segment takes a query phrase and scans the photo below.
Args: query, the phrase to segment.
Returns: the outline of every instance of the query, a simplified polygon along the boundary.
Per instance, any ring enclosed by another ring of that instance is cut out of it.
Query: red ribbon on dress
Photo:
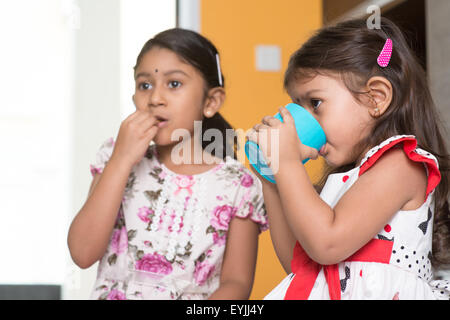
[[[341,293],[338,264],[328,265],[321,265],[311,259],[306,253],[298,242],[296,242],[293,258],[291,264],[291,270],[295,275],[288,288],[284,300],[304,300],[308,299],[320,270],[324,267],[324,272],[328,287],[331,300],[341,300]],[[344,261],[374,262],[383,263],[388,264],[392,253],[393,241],[376,239],[372,239],[363,247],[354,254]]]

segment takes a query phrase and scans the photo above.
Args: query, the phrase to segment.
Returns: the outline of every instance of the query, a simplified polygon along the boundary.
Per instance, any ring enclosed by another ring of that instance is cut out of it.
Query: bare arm
[[[91,186],[91,190],[87,200],[84,205],[74,219],[70,227],[68,237],[68,244],[72,258],[77,265],[82,268],[88,268],[103,256],[108,244],[117,216],[120,207],[123,194],[127,181],[130,169],[122,166],[116,162],[110,161],[105,167],[103,173],[95,176]]]
[[[265,206],[268,218],[269,229],[273,246],[279,260],[284,269],[288,275],[291,271],[291,262],[293,255],[293,250],[296,240],[290,228],[284,215],[281,203],[280,196],[278,192],[277,185],[270,182],[264,178],[250,165],[252,172],[261,180]]]
[[[72,258],[76,264],[82,268],[88,268],[102,257],[106,250],[115,223],[129,175],[133,166],[142,159],[151,141],[157,132],[156,119],[147,111],[138,110],[122,122],[113,152],[101,175],[96,175],[93,180],[87,200],[74,219],[70,227],[68,237],[68,245]]]
[[[209,299],[214,300],[225,300],[229,299],[240,300],[248,299],[252,289],[257,256],[258,240],[259,233],[257,224],[249,219],[236,218],[232,219],[228,231],[226,248],[223,260],[219,288],[211,295]]]
[[[296,237],[310,257],[321,264],[333,264],[343,260],[355,252],[376,235],[397,211],[407,206],[418,207],[424,201],[427,180],[422,164],[410,161],[401,149],[387,151],[372,168],[363,174],[346,193],[333,209],[322,200],[314,189],[308,178],[305,168],[297,163],[286,163],[281,166],[276,178],[285,215]],[[302,197],[298,196],[297,190],[301,190]]]
[[[284,215],[279,194],[275,186],[269,186],[263,182],[263,191],[268,219],[271,240],[278,258],[286,273],[289,274],[291,271],[291,262],[293,255],[293,250],[295,245],[296,239],[293,234]]]

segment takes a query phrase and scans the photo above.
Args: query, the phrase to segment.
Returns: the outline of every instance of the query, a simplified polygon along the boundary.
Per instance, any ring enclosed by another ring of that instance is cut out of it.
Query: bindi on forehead
[[[158,69],[155,69],[155,73],[158,73]]]

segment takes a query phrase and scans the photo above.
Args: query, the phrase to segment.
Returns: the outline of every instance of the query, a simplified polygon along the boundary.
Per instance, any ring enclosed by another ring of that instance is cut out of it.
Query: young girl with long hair
[[[281,108],[282,122],[268,115],[248,136],[249,140],[260,141],[260,147],[266,155],[270,155],[270,146],[260,139],[262,130],[279,130],[279,162],[274,185],[261,178],[273,244],[281,263],[289,275],[265,298],[277,299],[450,299],[449,281],[434,279],[433,269],[450,265],[449,170],[449,154],[441,131],[438,113],[433,103],[424,70],[418,62],[399,28],[389,20],[381,18],[381,29],[368,29],[365,20],[352,20],[321,29],[291,56],[285,76],[284,85],[293,102],[305,107],[318,121],[326,134],[327,142],[319,152],[302,144],[297,135],[292,117],[285,108]],[[329,168],[318,187],[312,184],[300,160],[321,155]]]
[[[257,178],[236,159],[234,139],[227,139],[226,131],[232,128],[219,113],[225,97],[224,84],[218,51],[211,42],[196,32],[175,28],[160,33],[146,43],[138,56],[134,74],[136,84],[134,97],[136,111],[123,121],[116,139],[107,140],[98,151],[97,158],[91,169],[93,180],[86,202],[74,219],[69,231],[68,242],[73,261],[83,269],[100,260],[92,299],[247,299],[251,293],[257,254],[258,233],[267,228],[261,185]],[[216,141],[214,149],[202,138],[209,130],[219,132],[223,140]],[[201,121],[200,134],[196,130],[197,121]]]

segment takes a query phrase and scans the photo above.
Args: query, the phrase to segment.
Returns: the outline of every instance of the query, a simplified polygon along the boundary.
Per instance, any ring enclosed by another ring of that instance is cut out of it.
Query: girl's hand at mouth
[[[111,158],[111,160],[121,161],[124,165],[132,167],[140,161],[144,156],[150,143],[157,133],[162,122],[159,120],[147,110],[137,110],[126,118],[121,124],[114,148]]]

